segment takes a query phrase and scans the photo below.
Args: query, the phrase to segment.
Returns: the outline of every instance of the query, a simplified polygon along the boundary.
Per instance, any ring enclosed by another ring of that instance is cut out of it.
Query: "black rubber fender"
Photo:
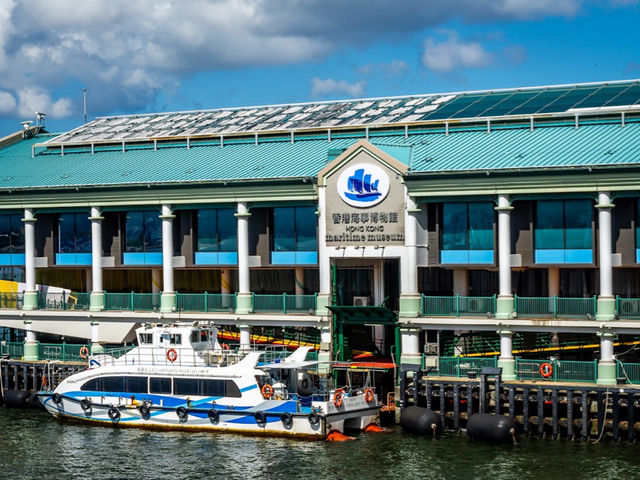
[[[61,394],[56,392],[51,397],[52,401],[57,405],[60,405],[62,401],[62,396]]]
[[[80,405],[83,411],[86,412],[90,410],[92,406],[92,405],[91,401],[87,398],[80,400]]]
[[[313,411],[308,415],[308,420],[311,425],[318,425],[320,421],[320,416],[317,412]]]
[[[18,390],[7,390],[4,392],[3,403],[8,407],[19,408],[23,408],[28,406],[28,402],[30,394],[29,392]]]
[[[282,422],[284,426],[288,428],[292,426],[293,422],[293,414],[289,412],[283,412],[280,416],[281,422]]]
[[[431,410],[422,407],[410,406],[402,410],[400,418],[400,424],[403,429],[413,433],[425,435],[437,435],[441,433],[443,428],[440,415]]]
[[[108,411],[108,415],[111,420],[115,422],[119,420],[121,415],[119,409],[115,407],[110,407]]]
[[[176,409],[176,413],[179,418],[179,419],[184,420],[187,418],[188,414],[187,409],[183,406],[181,406]]]
[[[150,410],[151,412],[150,406],[146,403],[142,403],[138,408],[142,418],[147,421],[150,417]]]
[[[257,424],[262,424],[262,425],[266,424],[267,417],[265,412],[263,411],[259,411],[255,412],[254,416]]]
[[[219,422],[220,415],[218,411],[216,409],[212,408],[207,413],[208,417],[213,424],[214,422],[214,424]]]
[[[471,416],[467,423],[467,434],[470,438],[495,442],[508,443],[515,441],[515,420],[509,417],[500,415],[484,414],[479,413]]]

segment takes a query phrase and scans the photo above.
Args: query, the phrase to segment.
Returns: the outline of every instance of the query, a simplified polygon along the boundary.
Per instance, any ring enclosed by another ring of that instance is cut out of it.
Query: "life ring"
[[[317,412],[313,411],[308,415],[308,420],[310,424],[315,426],[316,425],[320,422],[320,416]]]
[[[118,409],[114,407],[110,407],[108,411],[108,415],[111,420],[114,421],[115,421],[119,420],[121,415],[119,409]]]
[[[333,401],[333,403],[336,408],[340,408],[343,404],[344,399],[344,395],[345,393],[343,389],[337,389],[334,394]]]
[[[266,384],[262,387],[261,391],[264,398],[269,399],[273,396],[274,392],[273,388],[270,384]]]
[[[266,413],[262,411],[257,411],[254,415],[255,419],[257,424],[262,425],[266,424]]]
[[[540,373],[543,378],[550,378],[553,373],[553,367],[551,363],[547,362],[540,364],[540,370],[539,368]]]
[[[166,356],[168,361],[172,363],[175,362],[178,357],[178,353],[177,352],[174,348],[171,348],[167,350]]]
[[[289,412],[283,412],[280,417],[281,421],[286,428],[291,427],[291,426],[293,422],[293,414]]]
[[[87,359],[89,355],[89,350],[87,346],[82,346],[79,351],[79,356],[83,359]]]
[[[373,389],[369,388],[367,388],[366,390],[365,388],[364,396],[365,400],[367,403],[371,403],[374,399],[374,394]]]
[[[212,408],[207,413],[207,414],[209,418],[212,423],[218,423],[219,421],[220,414],[219,413],[217,410]]]
[[[86,399],[81,400],[80,405],[83,411],[87,412],[88,411],[91,409],[91,402],[88,398],[84,398]]]
[[[224,350],[229,350],[229,348],[230,348],[228,344],[223,344],[225,343],[221,344],[221,348]]]
[[[187,418],[188,414],[187,409],[183,406],[178,406],[176,410],[176,415],[180,418],[178,419],[183,420]]]

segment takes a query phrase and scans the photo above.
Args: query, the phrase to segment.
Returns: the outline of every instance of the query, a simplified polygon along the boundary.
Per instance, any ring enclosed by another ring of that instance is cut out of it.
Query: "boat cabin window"
[[[150,393],[155,394],[172,394],[172,389],[171,378],[165,377],[150,377],[149,388]]]
[[[210,337],[210,331],[206,330],[194,330],[191,334],[191,343],[208,342]]]
[[[115,392],[136,393],[147,393],[147,377],[137,376],[107,376],[90,380],[81,386],[81,391]]]
[[[181,345],[182,343],[182,334],[169,334],[169,343],[172,345]]]
[[[141,333],[140,335],[139,333],[140,344],[152,344],[153,342],[153,334],[151,333]]]
[[[174,378],[174,393],[177,395],[188,395],[230,397],[240,398],[242,395],[237,385],[232,380],[210,379],[182,378]]]

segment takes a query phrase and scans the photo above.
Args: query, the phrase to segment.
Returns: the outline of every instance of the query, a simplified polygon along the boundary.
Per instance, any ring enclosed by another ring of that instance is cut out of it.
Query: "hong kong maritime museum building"
[[[631,350],[640,336],[640,230],[636,225],[640,195],[640,84],[637,80],[599,83],[98,118],[69,132],[54,135],[34,126],[2,139],[0,146],[0,271],[3,279],[19,282],[19,301],[5,302],[0,310],[1,326],[28,331],[27,342],[36,342],[40,332],[89,339],[95,347],[124,340],[133,325],[149,322],[208,321],[237,333],[240,344],[252,342],[257,332],[286,336],[302,332],[323,357],[347,359],[362,351],[406,365],[424,364],[431,356],[495,355],[505,378],[516,378],[516,356],[596,359],[599,383],[616,383],[616,354]]]

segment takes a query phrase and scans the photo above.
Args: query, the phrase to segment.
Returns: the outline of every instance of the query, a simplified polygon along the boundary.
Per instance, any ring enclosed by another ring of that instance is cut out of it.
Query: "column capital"
[[[506,205],[508,206],[498,206],[494,207],[495,210],[499,212],[509,212],[514,209],[514,207],[510,205]]]
[[[611,203],[607,204],[603,204],[599,203],[593,206],[597,209],[602,209],[606,210],[607,209],[611,209],[615,207],[615,204]]]
[[[599,329],[596,333],[597,336],[601,338],[607,338],[614,337],[617,335],[615,331],[608,329]]]

